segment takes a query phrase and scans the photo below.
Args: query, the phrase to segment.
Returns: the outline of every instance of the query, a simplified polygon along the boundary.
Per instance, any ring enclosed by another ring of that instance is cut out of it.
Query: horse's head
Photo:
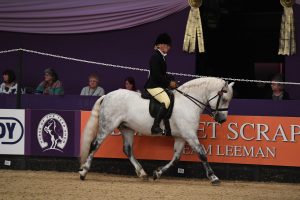
[[[224,86],[217,91],[214,92],[210,94],[209,98],[208,103],[212,111],[212,115],[215,121],[219,123],[222,123],[226,121],[228,113],[228,107],[233,95],[233,88],[234,82],[233,82],[229,84],[226,82]]]

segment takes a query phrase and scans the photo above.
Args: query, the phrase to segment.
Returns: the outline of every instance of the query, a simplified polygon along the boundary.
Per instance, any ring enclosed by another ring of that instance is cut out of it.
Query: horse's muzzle
[[[220,113],[216,113],[214,116],[215,121],[221,124],[225,122],[227,118],[226,117],[225,115]]]
[[[221,124],[223,123],[227,120],[226,119],[222,119],[217,122]]]

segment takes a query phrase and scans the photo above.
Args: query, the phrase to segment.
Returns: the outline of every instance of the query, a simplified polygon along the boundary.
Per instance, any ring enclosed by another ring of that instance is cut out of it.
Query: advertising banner
[[[79,140],[80,132],[79,134],[80,124],[80,111],[73,111],[33,110],[29,110],[30,114],[30,122],[28,122],[29,126],[30,133],[26,137],[26,155],[45,156],[78,157],[79,153]]]
[[[221,125],[217,123],[208,115],[201,115],[198,132],[198,137],[200,142],[204,147],[207,154],[209,162],[264,165],[291,166],[300,166],[300,156],[298,155],[300,151],[300,118],[296,117],[280,117],[258,116],[229,116],[226,122]],[[173,153],[173,145],[174,139],[171,137],[152,137],[140,136],[137,134],[134,140],[134,154],[138,159],[171,160]],[[108,137],[95,155],[95,157],[112,158],[126,158],[123,152],[122,138],[117,129]],[[198,157],[187,144],[182,155],[181,160],[186,161],[199,161]],[[90,114],[90,112],[85,111],[81,113],[81,129],[82,131]]]
[[[24,155],[25,131],[25,110],[7,109],[0,109],[0,154],[17,155]]]

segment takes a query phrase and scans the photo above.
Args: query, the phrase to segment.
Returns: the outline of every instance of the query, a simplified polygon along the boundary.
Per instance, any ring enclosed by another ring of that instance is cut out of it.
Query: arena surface
[[[163,177],[157,181],[143,181],[135,177],[129,176],[121,176],[96,173],[88,173],[86,181],[80,181],[78,173],[49,171],[28,171],[6,170],[0,170],[0,200],[16,200],[14,199],[26,200],[44,199],[51,200],[102,199],[112,199],[116,200],[121,199],[139,200],[144,199],[168,199],[173,200],[178,199],[182,200],[186,199],[190,200],[203,199],[207,200],[220,199],[224,200],[228,199],[232,200],[243,199],[253,199],[257,200],[262,199],[274,199],[287,200],[300,199],[300,184],[276,183],[248,182],[222,181],[221,186],[211,186],[208,180],[204,179],[195,179],[171,178]]]

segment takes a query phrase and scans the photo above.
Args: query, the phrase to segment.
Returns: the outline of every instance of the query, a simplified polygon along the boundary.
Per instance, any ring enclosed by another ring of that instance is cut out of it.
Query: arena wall
[[[211,118],[206,115],[201,116],[198,135],[208,154],[208,158],[217,175],[222,179],[294,182],[300,182],[300,158],[296,155],[299,151],[300,133],[299,117],[271,116],[243,116],[231,114],[224,125],[220,126],[213,122]],[[80,133],[84,126],[90,111],[56,110],[43,110],[27,109],[23,110],[7,109],[0,109],[1,118],[0,123],[1,130],[0,137],[0,168],[5,169],[73,171],[79,170],[79,159]],[[116,129],[107,139],[96,155],[92,167],[92,171],[109,173],[134,175],[134,170],[130,163],[123,154],[121,137]],[[135,139],[135,154],[144,166],[146,171],[151,175],[154,169],[164,164],[171,158],[173,149],[172,138],[164,137],[149,138],[136,134]],[[186,145],[181,161],[166,174],[166,176],[205,178],[204,171],[194,152]],[[56,137],[60,137],[57,143],[53,143],[54,139],[50,135],[54,125],[57,132]]]

